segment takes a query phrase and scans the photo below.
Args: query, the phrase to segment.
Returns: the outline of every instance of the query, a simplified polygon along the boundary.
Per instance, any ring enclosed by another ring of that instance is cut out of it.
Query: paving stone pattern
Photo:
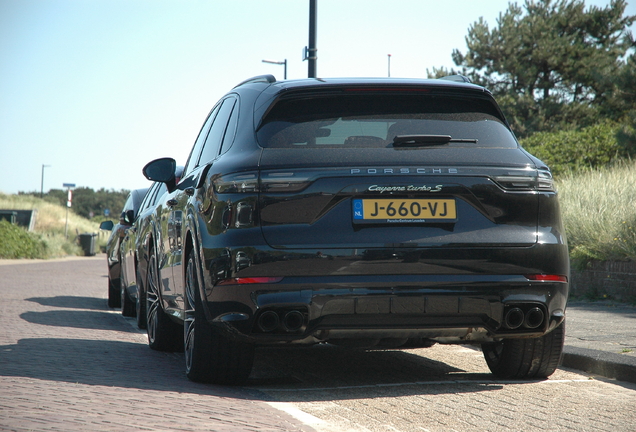
[[[152,351],[148,348],[145,335],[137,331],[118,312],[107,309],[106,300],[106,261],[102,256],[57,262],[0,266],[0,400],[0,431],[11,431],[300,431],[307,432],[314,430],[286,413],[272,407],[249,390],[198,384],[188,381],[183,372],[183,354],[167,354]]]
[[[196,384],[185,378],[182,353],[161,353],[148,349],[146,336],[135,327],[133,321],[106,307],[106,265],[104,255],[57,262],[13,263],[0,268],[0,431],[254,431],[343,432],[542,431],[613,432],[636,431],[636,384],[605,379],[562,367],[547,381],[498,381],[490,374],[480,351],[472,347],[439,345],[426,349],[364,351],[326,345],[310,348],[258,349],[254,371],[246,387],[238,388]],[[631,344],[631,331],[622,324],[634,321],[628,309],[617,314],[600,313],[584,305],[570,310],[580,315],[570,323],[578,325],[567,339],[584,344],[586,348],[624,350],[614,339]],[[594,321],[612,322],[616,338],[609,341],[592,331]]]

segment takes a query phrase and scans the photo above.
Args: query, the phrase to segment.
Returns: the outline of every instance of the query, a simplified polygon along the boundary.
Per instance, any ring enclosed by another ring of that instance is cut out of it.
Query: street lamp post
[[[287,59],[286,59],[283,61],[265,60],[265,59],[261,61],[264,63],[275,64],[280,65],[284,65],[284,78],[286,81],[287,77]]]
[[[391,77],[391,54],[388,54],[388,77]]]
[[[44,168],[46,167],[50,167],[50,165],[44,165],[43,163],[42,167],[41,182],[41,193],[40,198],[43,198],[43,192],[44,174]]]
[[[317,78],[317,49],[316,44],[317,22],[317,0],[310,0],[309,21],[309,44],[306,50],[306,58],[308,61],[308,78]]]

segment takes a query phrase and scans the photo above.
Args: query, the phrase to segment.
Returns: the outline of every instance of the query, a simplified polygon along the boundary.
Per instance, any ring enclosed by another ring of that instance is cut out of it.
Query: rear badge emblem
[[[439,192],[443,189],[443,185],[428,186],[424,185],[420,186],[413,185],[403,186],[388,186],[370,185],[367,190],[371,192],[387,193],[398,192]]]

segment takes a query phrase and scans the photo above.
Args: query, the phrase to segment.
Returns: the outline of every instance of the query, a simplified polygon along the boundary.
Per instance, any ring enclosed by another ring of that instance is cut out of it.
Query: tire
[[[191,250],[188,256],[185,285],[186,297],[184,333],[184,346],[186,365],[186,374],[189,379],[196,382],[212,383],[226,385],[240,385],[246,381],[251,371],[254,358],[254,345],[252,344],[230,338],[208,322],[204,313],[199,288],[199,268],[196,264],[194,254]]]
[[[487,363],[491,371],[496,377],[506,379],[540,379],[547,378],[555,372],[560,362],[563,350],[565,334],[565,320],[558,327],[551,332],[541,337],[532,339],[505,339],[499,342],[482,345],[482,350]]]
[[[120,285],[121,278],[113,279],[108,275],[108,307],[113,308],[121,308],[121,300]]]
[[[147,325],[146,298],[144,286],[138,270],[136,272],[136,280],[138,293],[135,306],[136,310],[137,325],[139,329],[146,329]]]
[[[171,320],[165,312],[162,305],[159,281],[159,271],[155,252],[152,250],[148,264],[148,272],[146,282],[146,319],[149,347],[155,350],[171,352],[183,350],[183,331],[180,325]]]
[[[127,291],[127,288],[124,286],[123,279],[120,278],[120,298],[121,312],[123,316],[128,317],[135,317],[136,313],[136,306],[134,302],[130,298]]]

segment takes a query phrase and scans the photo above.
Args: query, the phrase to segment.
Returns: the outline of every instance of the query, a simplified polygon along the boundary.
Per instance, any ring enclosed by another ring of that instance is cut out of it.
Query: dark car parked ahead
[[[568,251],[550,168],[520,147],[491,93],[458,77],[444,80],[368,79],[313,79],[277,82],[270,75],[243,82],[220,100],[206,119],[179,182],[174,179],[175,161],[169,158],[152,161],[143,170],[148,179],[164,182],[169,190],[161,207],[161,234],[147,251],[147,316],[150,347],[176,350],[183,336],[187,377],[196,381],[236,384],[248,378],[257,345],[329,343],[373,347],[429,346],[433,343],[480,344],[489,367],[496,376],[510,378],[542,378],[554,373],[562,354],[569,273]]]
[[[126,232],[132,225],[142,201],[149,188],[132,190],[129,194],[122,210],[118,224],[115,224],[111,221],[105,221],[100,224],[100,229],[104,230],[111,231],[106,247],[106,253],[108,269],[108,306],[112,308],[117,308],[122,307],[121,270],[121,259],[122,257],[120,247],[122,239],[126,236]]]
[[[122,315],[131,317],[136,316],[138,328],[146,328],[145,292],[144,287],[146,271],[145,265],[140,273],[139,262],[145,263],[144,255],[140,258],[138,254],[146,249],[146,243],[153,238],[162,238],[158,231],[160,225],[157,207],[167,193],[167,186],[163,183],[155,182],[149,189],[142,202],[132,225],[125,233],[120,245],[121,263],[122,310]],[[175,174],[177,178],[181,175],[183,167],[177,167]]]

